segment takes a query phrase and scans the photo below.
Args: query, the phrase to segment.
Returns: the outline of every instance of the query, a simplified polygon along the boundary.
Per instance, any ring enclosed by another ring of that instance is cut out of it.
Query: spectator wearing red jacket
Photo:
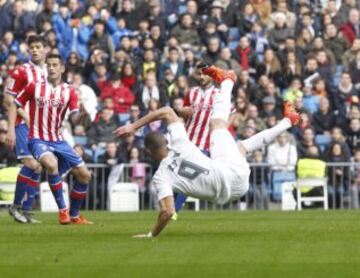
[[[340,27],[343,37],[347,40],[349,44],[353,44],[353,42],[355,38],[360,37],[360,20],[359,11],[356,9],[351,9],[349,13],[349,17],[348,22],[344,24]]]
[[[120,79],[120,75],[117,73],[113,73],[110,78],[108,82],[103,83],[100,89],[101,91],[101,99],[103,100],[106,98],[111,97],[113,101],[116,114],[117,113],[127,113],[130,106],[135,102],[135,98],[131,90],[127,87],[122,84]]]

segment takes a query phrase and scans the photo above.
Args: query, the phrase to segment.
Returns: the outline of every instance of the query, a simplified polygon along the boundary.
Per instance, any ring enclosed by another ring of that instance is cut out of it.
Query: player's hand
[[[15,130],[11,129],[9,129],[7,133],[6,140],[6,145],[7,145],[9,149],[13,149],[15,145],[16,139]]]
[[[126,136],[132,135],[136,130],[133,124],[127,124],[127,125],[117,128],[114,132],[115,135],[120,137],[121,136],[125,137]]]
[[[150,231],[149,233],[145,234],[139,234],[131,236],[134,238],[144,239],[149,238],[153,238],[152,234],[151,233]]]

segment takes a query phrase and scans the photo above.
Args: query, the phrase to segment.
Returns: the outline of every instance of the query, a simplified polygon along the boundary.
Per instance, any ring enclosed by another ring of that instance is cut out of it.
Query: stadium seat
[[[325,210],[328,210],[328,199],[327,182],[327,178],[325,177],[323,178],[304,178],[298,179],[296,183],[297,199],[297,206],[298,210],[302,210],[302,202],[322,202]],[[322,187],[323,189],[323,195],[321,196],[303,196],[301,192],[301,189],[305,187],[307,188],[311,187],[313,188],[318,187]]]
[[[191,197],[189,197],[186,199],[186,203],[190,203],[194,204],[194,209],[195,211],[199,211],[200,209],[200,203],[199,199]]]
[[[240,36],[239,29],[236,27],[232,27],[230,28],[229,29],[229,41],[236,41],[238,42],[240,38]]]
[[[272,175],[272,187],[271,196],[273,201],[281,201],[282,197],[282,184],[285,182],[291,182],[296,180],[296,177],[295,172],[291,171],[287,172],[273,172]]]
[[[88,142],[88,138],[85,136],[73,136],[74,142],[75,144],[79,144],[83,146],[86,146]]]
[[[228,43],[228,47],[232,50],[236,49],[236,48],[238,45],[239,44],[238,41],[231,41]]]
[[[178,11],[179,15],[180,15],[187,12],[187,6],[185,5],[180,5],[178,9]]]
[[[330,136],[326,135],[316,135],[315,140],[316,144],[320,147],[321,151],[324,151],[326,147],[330,144],[331,140]]]

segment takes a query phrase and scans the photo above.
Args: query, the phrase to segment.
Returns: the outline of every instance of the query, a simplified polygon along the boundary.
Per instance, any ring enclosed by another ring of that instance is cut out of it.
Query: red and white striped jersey
[[[184,106],[190,106],[193,108],[194,112],[193,116],[187,121],[186,126],[186,130],[188,134],[190,140],[201,150],[208,151],[210,146],[210,131],[209,126],[210,120],[210,116],[214,99],[216,94],[219,93],[219,89],[212,85],[212,86],[204,90],[200,87],[193,87],[186,95],[184,101]]]
[[[29,84],[22,93],[17,96],[15,103],[20,107],[29,102],[30,110],[29,118],[30,116],[29,139],[38,139],[46,141],[62,141],[61,128],[67,109],[71,113],[78,111],[78,101],[75,89],[67,83],[62,83],[55,87],[54,87],[47,81]]]
[[[30,61],[30,62],[22,65],[16,68],[16,69],[9,73],[10,76],[8,80],[6,88],[6,92],[14,97],[15,97],[25,89],[30,83],[35,82],[40,82],[46,80],[47,76],[47,70],[45,66],[43,67],[36,65]],[[24,121],[21,116],[17,116],[16,125],[24,123]],[[23,108],[28,115],[29,113],[29,106],[25,105]]]

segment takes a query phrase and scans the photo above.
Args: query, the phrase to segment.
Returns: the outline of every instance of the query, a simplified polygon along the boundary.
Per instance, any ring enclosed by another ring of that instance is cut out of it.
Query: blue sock
[[[176,212],[179,212],[182,208],[187,198],[188,197],[184,194],[180,193],[178,193],[176,197],[175,204],[175,208]]]
[[[32,209],[32,205],[35,198],[36,193],[40,178],[40,174],[34,172],[30,180],[29,181],[30,184],[27,185],[30,185],[26,187],[26,198],[23,203],[23,207],[22,205],[23,210],[29,211]]]
[[[80,209],[83,202],[86,197],[87,187],[88,187],[87,184],[82,184],[77,181],[75,181],[71,194],[70,216],[71,217],[78,217],[80,214]]]
[[[49,184],[54,197],[56,202],[59,209],[63,209],[67,207],[66,206],[63,194],[62,183],[61,176],[60,178],[59,174],[51,175],[49,173],[48,178]]]
[[[20,171],[17,177],[17,179],[15,191],[14,202],[12,202],[16,205],[21,205],[23,201],[25,194],[26,191],[29,186],[29,184],[28,186],[29,180],[32,176],[34,172],[35,171],[25,166],[23,166]]]

